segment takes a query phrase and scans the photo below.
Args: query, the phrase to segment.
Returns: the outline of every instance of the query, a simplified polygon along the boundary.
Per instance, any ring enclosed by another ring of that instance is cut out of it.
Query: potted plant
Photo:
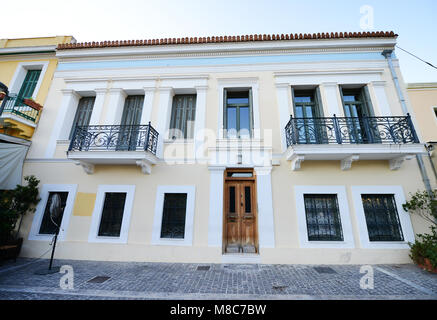
[[[418,234],[415,243],[409,243],[410,249],[410,257],[419,267],[430,272],[437,273],[437,191],[430,192],[424,191],[419,191],[411,195],[411,199],[403,205],[404,210],[419,216],[431,223],[430,232],[429,234]]]
[[[16,259],[20,252],[23,239],[19,237],[22,221],[26,213],[35,211],[35,205],[39,202],[38,193],[38,188],[39,180],[33,176],[27,176],[24,178],[28,185],[24,186],[17,185],[16,189],[10,190],[4,190],[0,192],[0,260],[11,259]]]

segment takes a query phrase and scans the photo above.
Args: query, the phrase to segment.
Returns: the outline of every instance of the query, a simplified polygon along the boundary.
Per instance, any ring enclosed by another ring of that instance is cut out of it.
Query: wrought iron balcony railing
[[[38,104],[29,99],[25,99],[21,97],[9,95],[7,99],[3,112],[3,114],[8,113],[14,114],[20,117],[35,123],[37,121],[41,108],[34,106]]]
[[[291,117],[285,128],[287,147],[297,144],[370,144],[374,143],[385,144],[396,144],[419,143],[410,115],[405,116],[389,117],[336,117],[312,118],[295,118]]]
[[[78,126],[75,127],[68,151],[148,151],[155,155],[156,155],[158,140],[158,132],[153,128],[150,123],[147,125],[100,125]]]

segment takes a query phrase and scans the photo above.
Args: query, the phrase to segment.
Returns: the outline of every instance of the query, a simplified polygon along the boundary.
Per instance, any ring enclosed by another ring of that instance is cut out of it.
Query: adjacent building
[[[410,262],[408,241],[414,241],[414,235],[428,230],[426,222],[403,211],[402,206],[411,192],[435,187],[436,181],[426,173],[422,156],[427,154],[422,133],[417,130],[417,120],[408,102],[394,50],[397,36],[392,32],[336,33],[228,36],[59,44],[56,54],[58,63],[38,127],[35,131],[24,167],[24,175],[35,174],[41,181],[41,200],[34,215],[27,216],[22,228],[25,238],[22,255],[34,258],[47,251],[55,229],[48,211],[53,194],[59,194],[62,204],[61,230],[56,253],[57,258],[102,260],[224,263],[303,263],[326,264],[397,263]]]
[[[31,139],[42,113],[43,107],[57,64],[57,59],[55,55],[57,45],[74,42],[74,38],[69,36],[14,39],[0,39],[0,82],[8,88],[3,88],[0,97],[3,109],[0,113],[0,190],[13,189],[17,184],[21,184],[23,161],[31,143]]]
[[[428,154],[427,158],[430,160],[431,170],[430,175],[437,177],[436,171],[437,165],[437,150],[436,152],[437,144],[437,83],[410,83],[407,85],[408,95],[413,109],[417,119],[418,130],[423,138],[423,142],[427,144]]]

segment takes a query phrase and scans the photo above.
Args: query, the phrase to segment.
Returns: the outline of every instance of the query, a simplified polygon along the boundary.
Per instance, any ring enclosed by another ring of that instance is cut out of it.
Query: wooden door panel
[[[224,248],[226,253],[236,253],[240,252],[245,253],[257,253],[256,212],[254,181],[251,181],[226,181],[225,188],[225,206],[224,211],[225,217],[224,221],[225,223]]]

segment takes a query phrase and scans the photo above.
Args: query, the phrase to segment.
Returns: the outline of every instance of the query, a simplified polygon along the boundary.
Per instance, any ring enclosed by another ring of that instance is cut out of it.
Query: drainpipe
[[[391,55],[392,55],[393,50],[383,50],[382,54],[386,59],[388,63],[391,73],[401,105],[404,115],[408,115],[408,110],[406,104],[404,96],[401,89],[397,75],[393,66],[392,59]],[[418,163],[422,178],[423,181],[428,194],[432,195],[432,189],[429,178],[426,171],[422,157],[422,155],[416,154],[416,159]]]

